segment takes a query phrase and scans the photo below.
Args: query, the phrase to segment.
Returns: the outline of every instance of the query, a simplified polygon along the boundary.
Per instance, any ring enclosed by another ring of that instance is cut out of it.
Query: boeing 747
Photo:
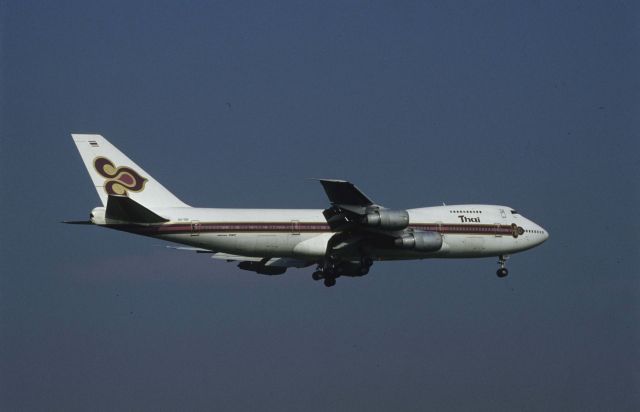
[[[497,277],[507,277],[506,260],[510,255],[530,249],[543,243],[549,236],[546,230],[508,206],[474,204],[437,206],[400,210],[388,209],[376,203],[351,183],[343,180],[319,179],[330,203],[326,209],[242,209],[200,208],[188,206],[99,134],[71,134],[102,203],[91,211],[89,221],[74,221],[65,223],[83,223],[161,239],[181,245],[173,248],[211,254],[213,258],[237,263],[239,268],[265,275],[281,275],[288,269],[316,266],[311,278],[322,281],[326,287],[334,286],[339,276],[356,277],[366,275],[375,261],[437,258],[467,258],[498,257]]]

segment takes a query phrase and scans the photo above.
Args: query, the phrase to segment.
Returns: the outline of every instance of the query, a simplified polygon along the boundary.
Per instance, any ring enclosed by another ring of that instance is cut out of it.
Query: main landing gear
[[[324,279],[324,285],[327,287],[333,287],[336,283],[336,279],[339,275],[333,271],[329,271],[325,268],[319,266],[317,270],[312,274],[312,279],[316,281]]]
[[[316,271],[312,275],[312,279],[316,281],[323,279],[325,287],[330,287],[335,286],[336,282],[336,278],[340,276],[337,266],[332,262],[326,262],[324,266],[319,265]]]
[[[335,285],[337,277],[344,276],[356,277],[366,275],[373,263],[373,261],[369,256],[364,256],[357,260],[339,260],[336,258],[331,257],[326,259],[323,263],[319,264],[316,271],[312,275],[313,280],[317,281],[323,279],[325,287],[331,287]]]
[[[506,255],[500,255],[499,258],[498,263],[500,267],[499,268],[496,273],[499,278],[503,278],[507,276],[509,272],[507,268],[506,267],[506,262],[510,256]]]
[[[324,283],[325,287],[331,287],[335,285],[336,283],[336,278],[334,277],[329,277],[324,279]]]

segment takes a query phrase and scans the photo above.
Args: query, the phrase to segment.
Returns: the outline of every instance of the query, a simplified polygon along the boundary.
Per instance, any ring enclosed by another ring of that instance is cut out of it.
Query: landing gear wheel
[[[322,271],[316,271],[312,273],[312,279],[316,281],[320,280],[324,278],[324,275]]]
[[[503,278],[507,276],[509,272],[507,268],[506,267],[506,262],[509,258],[509,256],[507,255],[501,255],[499,256],[498,257],[498,262],[499,268],[496,273],[499,278]]]
[[[331,287],[335,285],[336,284],[336,280],[337,279],[329,277],[331,278],[325,278],[324,281],[324,285],[327,287]]]
[[[369,257],[362,257],[360,261],[361,262],[360,275],[363,276],[368,274],[371,267],[373,263],[373,260]]]

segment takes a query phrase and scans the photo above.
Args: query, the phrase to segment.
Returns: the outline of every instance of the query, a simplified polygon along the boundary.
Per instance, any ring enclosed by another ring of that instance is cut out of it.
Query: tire
[[[499,268],[496,273],[499,278],[503,278],[507,276],[508,274],[508,269],[504,268]]]
[[[312,279],[316,281],[320,280],[324,278],[323,272],[321,271],[316,271],[312,273]]]
[[[325,278],[324,283],[325,286],[327,287],[331,287],[335,285],[336,283],[336,279],[334,278]]]

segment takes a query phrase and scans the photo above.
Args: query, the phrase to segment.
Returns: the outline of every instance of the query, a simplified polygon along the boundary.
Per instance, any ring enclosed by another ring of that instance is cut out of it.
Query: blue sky
[[[181,2],[1,1],[0,178],[4,230],[0,233],[0,404],[6,410],[178,410],[329,410],[590,410],[637,410],[640,406],[640,283],[638,279],[638,114],[640,106],[638,6],[632,2],[279,2]],[[98,201],[69,133],[101,133],[182,199],[195,206],[324,208],[328,201],[314,177],[348,178],[379,203],[398,208],[457,203],[509,204],[550,231],[551,237],[543,246],[510,259],[510,277],[498,280],[494,259],[378,263],[364,279],[342,279],[330,290],[310,280],[310,270],[294,270],[275,278],[258,276],[203,256],[165,250],[160,242],[96,228],[60,225],[62,219],[84,219]]]

